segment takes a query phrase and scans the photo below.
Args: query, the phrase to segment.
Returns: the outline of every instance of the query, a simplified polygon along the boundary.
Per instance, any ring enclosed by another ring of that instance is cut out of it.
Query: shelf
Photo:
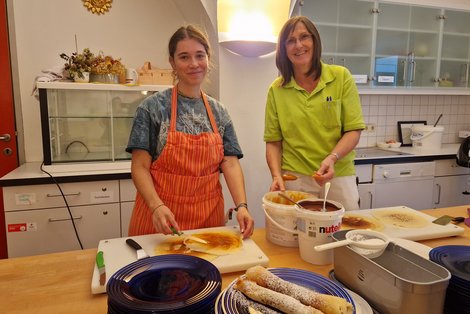
[[[69,81],[62,81],[58,82],[37,82],[37,88],[52,89],[80,90],[95,90],[118,91],[162,91],[173,86],[168,85],[135,85],[115,84],[93,83],[77,83]]]

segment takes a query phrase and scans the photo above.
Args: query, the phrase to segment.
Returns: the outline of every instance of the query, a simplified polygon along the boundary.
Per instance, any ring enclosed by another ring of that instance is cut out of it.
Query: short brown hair
[[[284,86],[289,83],[293,73],[293,67],[291,62],[287,56],[286,45],[285,46],[286,41],[299,22],[303,23],[312,37],[314,45],[314,50],[312,58],[312,65],[306,74],[306,76],[313,75],[315,80],[321,76],[321,59],[322,49],[320,36],[318,30],[310,19],[304,16],[296,16],[289,19],[284,25],[279,34],[276,55],[276,65],[283,79],[282,86]]]

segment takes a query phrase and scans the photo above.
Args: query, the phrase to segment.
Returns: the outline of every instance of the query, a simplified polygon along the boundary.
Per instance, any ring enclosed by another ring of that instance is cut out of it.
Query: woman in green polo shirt
[[[321,63],[321,42],[319,34],[313,23],[307,17],[297,16],[288,20],[280,31],[276,55],[276,64],[281,75],[271,84],[268,93],[266,106],[264,140],[266,144],[266,158],[273,179],[270,190],[296,190],[312,192],[324,196],[322,187],[326,182],[331,181],[331,187],[328,198],[342,203],[346,210],[358,209],[359,197],[355,179],[354,159],[355,155],[354,149],[360,138],[361,130],[365,128],[358,92],[352,76],[345,67]],[[291,173],[299,177],[292,181],[283,181],[284,173]]]

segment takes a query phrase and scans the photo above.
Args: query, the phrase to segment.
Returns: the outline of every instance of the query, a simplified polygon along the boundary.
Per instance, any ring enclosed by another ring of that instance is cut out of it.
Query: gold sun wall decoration
[[[98,15],[103,14],[107,12],[111,6],[112,0],[82,0],[84,5],[87,9],[93,13]]]

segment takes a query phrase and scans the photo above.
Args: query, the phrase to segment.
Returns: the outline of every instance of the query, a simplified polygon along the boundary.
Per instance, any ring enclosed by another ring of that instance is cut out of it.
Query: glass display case
[[[52,83],[38,83],[40,102],[44,165],[83,162],[113,162],[125,160],[129,160],[131,156],[125,152],[136,108],[144,98],[157,91],[165,89],[170,86],[145,85],[141,86],[129,86],[114,84],[71,83],[66,82]]]

